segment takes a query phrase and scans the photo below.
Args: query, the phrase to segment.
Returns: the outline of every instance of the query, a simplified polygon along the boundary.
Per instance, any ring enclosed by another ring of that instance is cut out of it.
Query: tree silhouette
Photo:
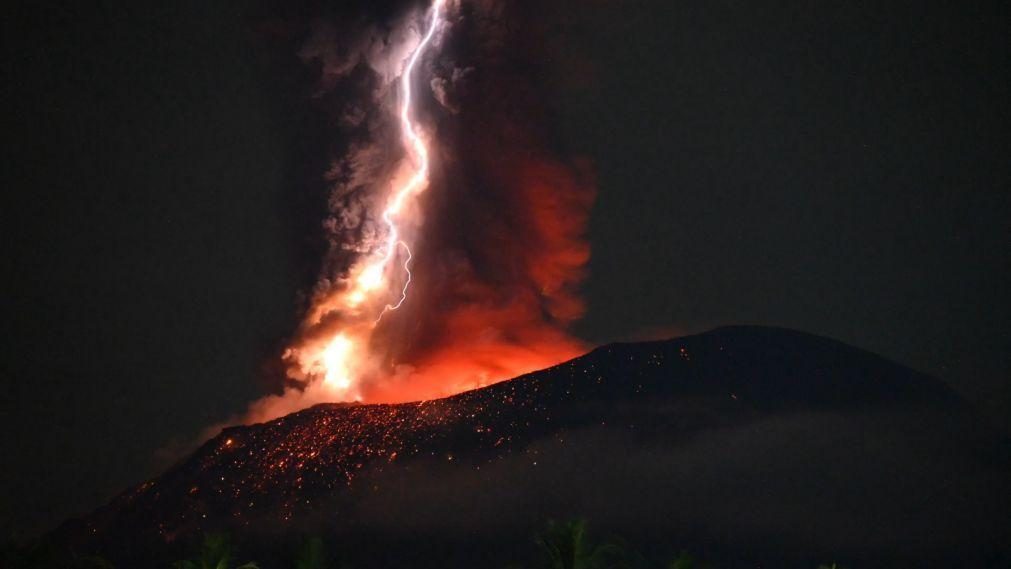
[[[325,550],[322,540],[317,537],[313,537],[306,540],[300,549],[295,565],[295,569],[326,569],[327,565]]]
[[[578,519],[560,523],[552,521],[548,523],[547,529],[536,538],[536,542],[544,557],[545,569],[622,569],[630,567],[624,546],[617,541],[607,541],[595,544],[589,539],[586,520]]]
[[[231,560],[232,552],[231,544],[227,536],[223,534],[206,534],[204,539],[199,558],[190,560],[182,560],[173,564],[174,569],[231,569],[229,564]],[[236,569],[259,569],[257,564],[250,561],[235,568]]]

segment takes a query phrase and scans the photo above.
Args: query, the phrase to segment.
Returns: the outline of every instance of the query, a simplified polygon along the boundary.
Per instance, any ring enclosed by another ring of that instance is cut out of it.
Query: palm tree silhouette
[[[551,521],[544,532],[537,537],[536,542],[545,559],[545,569],[622,569],[630,566],[624,546],[618,542],[613,540],[595,544],[589,539],[586,520],[578,519],[560,523]]]
[[[295,569],[326,569],[327,565],[325,550],[322,540],[317,537],[313,537],[306,540],[302,546],[296,559]]]
[[[226,534],[206,534],[204,539],[199,558],[190,560],[182,560],[173,564],[173,569],[231,569],[229,564],[231,560],[232,550],[231,544]],[[234,569],[259,569],[258,565],[252,562],[247,562]]]

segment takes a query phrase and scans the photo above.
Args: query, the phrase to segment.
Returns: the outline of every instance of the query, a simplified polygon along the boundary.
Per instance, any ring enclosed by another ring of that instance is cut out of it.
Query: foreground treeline
[[[578,519],[564,522],[548,522],[534,537],[530,559],[519,562],[504,561],[497,566],[503,569],[718,569],[718,566],[683,551],[665,559],[652,559],[640,553],[633,545],[618,537],[599,538],[592,535],[585,520]],[[0,555],[0,567],[12,569],[117,569],[113,563],[100,556],[75,554],[71,551],[62,550],[47,542],[43,541],[34,544],[6,547]],[[261,565],[244,557],[227,534],[207,534],[201,544],[187,558],[164,564],[164,569],[274,569],[274,566]],[[360,563],[354,564],[342,559],[339,551],[328,547],[320,537],[306,537],[297,548],[292,549],[289,562],[281,565],[276,569],[352,569],[371,566]],[[820,565],[816,569],[844,569],[833,563]]]

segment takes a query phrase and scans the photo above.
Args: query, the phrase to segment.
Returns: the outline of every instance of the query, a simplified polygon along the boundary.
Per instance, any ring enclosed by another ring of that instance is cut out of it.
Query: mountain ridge
[[[262,533],[324,530],[354,536],[375,527],[398,534],[407,531],[384,518],[405,510],[405,527],[428,530],[449,523],[426,512],[457,500],[441,476],[459,488],[482,487],[472,501],[477,504],[502,490],[541,515],[589,510],[608,525],[635,527],[644,535],[653,530],[631,524],[595,493],[632,496],[635,502],[651,498],[622,486],[635,470],[612,457],[630,450],[699,461],[719,476],[722,465],[752,462],[775,474],[727,483],[764,493],[781,478],[793,479],[811,495],[796,501],[846,508],[848,500],[824,497],[867,491],[886,499],[907,483],[882,468],[901,469],[904,477],[921,477],[925,493],[941,492],[947,514],[961,521],[995,516],[984,495],[996,492],[997,503],[1007,503],[1007,487],[994,478],[1008,471],[1008,442],[991,432],[965,401],[941,381],[841,342],[782,328],[735,326],[664,341],[607,344],[556,366],[446,398],[399,404],[320,404],[266,423],[227,428],[161,475],[122,494],[104,507],[60,531],[78,546],[109,550],[126,539],[142,550],[186,540],[207,531]],[[875,466],[849,485],[830,470],[809,472],[810,466],[780,449],[798,446],[806,461],[837,460],[840,447]],[[902,513],[886,509],[891,517],[887,530],[913,543],[897,550],[896,559],[905,559],[942,518],[902,534]],[[697,526],[718,526],[727,514],[721,510],[677,530],[685,536],[707,534]],[[554,469],[559,476],[544,478],[543,487],[554,493],[543,500],[528,498],[542,489],[514,490]],[[653,492],[662,501],[694,500],[674,492],[658,473]],[[971,472],[942,465],[952,457],[981,463]],[[942,551],[964,551],[972,536],[961,536]],[[690,478],[681,482],[718,493],[725,489]],[[657,460],[674,478],[680,477],[678,462]],[[568,496],[566,476],[584,495]],[[794,490],[788,486],[776,490],[791,501]],[[915,505],[922,499],[918,490],[904,500]],[[645,457],[638,474],[656,467]],[[972,504],[956,495],[963,491],[973,495]],[[984,541],[993,547],[994,534],[983,532]],[[857,519],[868,514],[857,510],[846,514]],[[140,551],[126,551],[123,558],[136,558]],[[987,491],[976,496],[980,479]],[[912,461],[910,468],[890,456]],[[752,447],[767,449],[751,457]],[[733,437],[751,441],[742,447]],[[826,529],[820,539],[834,539]],[[456,531],[468,525],[453,521]]]

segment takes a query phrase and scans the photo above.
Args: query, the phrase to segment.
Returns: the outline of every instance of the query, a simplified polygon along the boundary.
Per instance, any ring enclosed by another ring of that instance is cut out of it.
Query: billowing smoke
[[[384,7],[381,12],[315,20],[298,56],[318,72],[312,95],[326,116],[332,117],[334,142],[329,170],[320,173],[330,185],[329,205],[320,229],[327,245],[318,280],[308,299],[303,323],[290,342],[286,356],[288,384],[283,393],[253,403],[246,421],[267,420],[318,402],[356,399],[368,402],[394,402],[439,397],[547,367],[583,352],[586,347],[566,330],[585,311],[579,290],[590,254],[585,232],[594,193],[590,166],[559,151],[545,127],[543,99],[537,77],[540,41],[507,2],[477,2],[442,4],[443,19],[413,74],[413,117],[427,145],[430,167],[425,185],[398,212],[398,235],[404,246],[390,254],[389,229],[382,216],[391,192],[418,168],[418,160],[405,145],[398,116],[405,63],[421,42],[432,14],[427,4]],[[321,381],[322,370],[304,365],[304,354],[334,348],[334,338],[345,333],[364,340],[351,348],[353,388],[338,396]],[[375,314],[364,316],[348,299],[371,257],[397,255],[396,271],[387,271],[389,289]],[[408,277],[402,268],[408,249],[411,277],[408,294],[396,310],[381,309],[383,303],[396,301]]]

